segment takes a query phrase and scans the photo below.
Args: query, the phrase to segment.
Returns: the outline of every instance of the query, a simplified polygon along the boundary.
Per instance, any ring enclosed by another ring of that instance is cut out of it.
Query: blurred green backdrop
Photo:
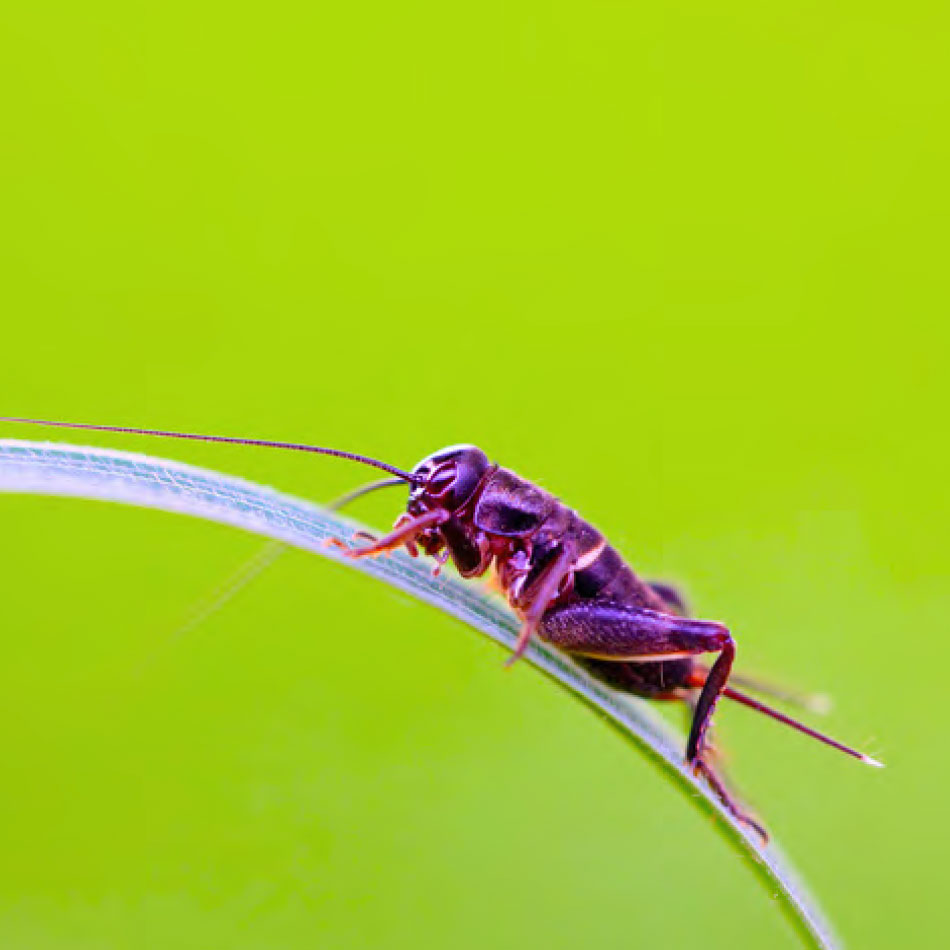
[[[853,947],[935,946],[945,938],[947,608],[947,8],[945,4],[685,3],[319,4],[113,3],[0,5],[2,412],[311,441],[364,451],[407,466],[441,444],[467,440],[564,497],[609,533],[642,572],[683,582],[700,614],[729,621],[739,639],[741,668],[836,696],[827,729],[888,761],[878,775],[743,710],[722,708],[718,725],[740,787],[790,851]],[[294,551],[198,629],[174,638],[192,606],[260,547],[260,540],[204,523],[104,505],[2,496],[0,946],[15,948],[795,947],[797,939],[744,865],[668,783],[589,714],[525,667],[504,675],[501,652],[447,619],[349,572]],[[163,453],[325,500],[363,477],[352,465],[285,454],[90,435],[77,441]],[[400,493],[365,501],[359,516],[385,526],[402,504]],[[57,432],[3,427],[3,436],[57,437]]]

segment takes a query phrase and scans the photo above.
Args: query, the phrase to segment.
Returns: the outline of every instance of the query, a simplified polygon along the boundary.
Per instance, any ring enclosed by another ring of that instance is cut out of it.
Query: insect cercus
[[[498,584],[523,624],[509,665],[519,658],[534,635],[571,655],[593,675],[615,689],[652,699],[683,701],[692,714],[685,759],[697,774],[704,777],[729,812],[767,839],[765,829],[739,806],[713,765],[714,751],[706,734],[718,699],[724,696],[763,713],[868,764],[880,766],[880,762],[818,732],[728,685],[736,650],[734,638],[723,623],[686,617],[685,601],[672,586],[641,580],[598,530],[549,493],[511,471],[491,462],[481,449],[468,445],[450,446],[427,457],[408,472],[366,456],[310,445],[115,426],[1,417],[2,421],[291,449],[351,459],[387,471],[391,476],[347,495],[344,502],[381,487],[409,483],[409,503],[388,534],[358,548],[335,542],[352,558],[376,556],[404,547],[415,557],[419,550],[443,563],[450,558],[462,578],[483,577],[493,566]],[[703,655],[716,656],[710,666],[700,660]]]

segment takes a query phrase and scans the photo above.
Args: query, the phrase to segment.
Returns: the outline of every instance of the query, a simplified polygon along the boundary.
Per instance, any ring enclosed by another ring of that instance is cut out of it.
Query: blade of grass
[[[473,585],[445,573],[434,579],[429,564],[400,553],[388,558],[354,561],[342,557],[325,541],[352,533],[359,526],[311,503],[234,477],[163,459],[131,453],[61,444],[0,439],[0,492],[56,495],[117,502],[181,513],[224,523],[316,553],[376,577],[459,619],[510,650],[519,632],[516,618],[498,602]],[[614,692],[587,675],[565,655],[537,641],[527,651],[525,659],[590,707],[653,761],[681,793],[710,816],[735,851],[749,863],[770,896],[776,898],[807,946],[830,950],[841,946],[818,906],[776,844],[763,848],[754,834],[734,820],[702,781],[693,776],[683,763],[683,741],[646,702]]]

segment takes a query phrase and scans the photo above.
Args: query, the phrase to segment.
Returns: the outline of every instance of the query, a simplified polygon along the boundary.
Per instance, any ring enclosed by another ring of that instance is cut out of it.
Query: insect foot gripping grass
[[[353,565],[432,604],[475,627],[528,661],[608,718],[629,739],[642,748],[688,797],[714,816],[727,837],[753,865],[811,946],[835,947],[829,927],[775,845],[767,846],[762,828],[732,801],[709,761],[713,752],[705,745],[705,727],[719,695],[731,696],[858,758],[867,758],[818,734],[726,685],[735,647],[727,630],[717,623],[686,619],[680,598],[667,587],[640,582],[597,531],[538,488],[488,462],[481,451],[467,445],[437,452],[408,472],[362,456],[310,446],[210,436],[212,441],[235,441],[335,455],[384,468],[392,477],[353,494],[403,481],[411,485],[409,506],[389,534],[378,540],[354,524],[309,503],[209,471],[139,455],[70,446],[0,440],[0,490],[104,499],[180,512],[231,524]],[[695,708],[685,761],[671,732],[641,698],[663,695],[674,685]],[[462,577],[480,575],[494,559],[498,579],[521,620],[482,592],[454,577],[437,576],[415,557],[420,549],[441,562],[450,556]],[[371,542],[351,549],[339,539],[355,532]],[[709,670],[693,658],[702,651],[718,654]],[[650,673],[665,666],[671,679],[658,682]]]

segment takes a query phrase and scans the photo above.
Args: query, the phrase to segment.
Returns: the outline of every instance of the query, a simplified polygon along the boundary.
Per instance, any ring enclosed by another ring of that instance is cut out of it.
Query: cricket
[[[709,730],[718,701],[723,697],[750,708],[869,765],[881,767],[880,762],[804,724],[730,684],[737,645],[728,627],[719,622],[689,617],[684,597],[671,585],[641,579],[599,530],[546,490],[490,460],[482,450],[472,445],[453,445],[430,454],[409,471],[364,455],[306,444],[127,427],[7,417],[0,417],[5,422],[287,449],[344,458],[385,471],[390,476],[354,490],[334,504],[335,508],[377,489],[405,484],[409,487],[408,505],[385,536],[334,540],[334,544],[349,558],[377,557],[403,547],[413,558],[423,554],[434,559],[436,571],[450,559],[461,578],[481,578],[490,572],[522,626],[507,666],[518,660],[535,636],[568,654],[597,679],[616,690],[653,700],[683,702],[690,722],[684,754],[689,767],[707,782],[726,809],[767,842],[765,826],[742,806],[723,778]],[[749,692],[786,696],[752,680],[742,680]]]

